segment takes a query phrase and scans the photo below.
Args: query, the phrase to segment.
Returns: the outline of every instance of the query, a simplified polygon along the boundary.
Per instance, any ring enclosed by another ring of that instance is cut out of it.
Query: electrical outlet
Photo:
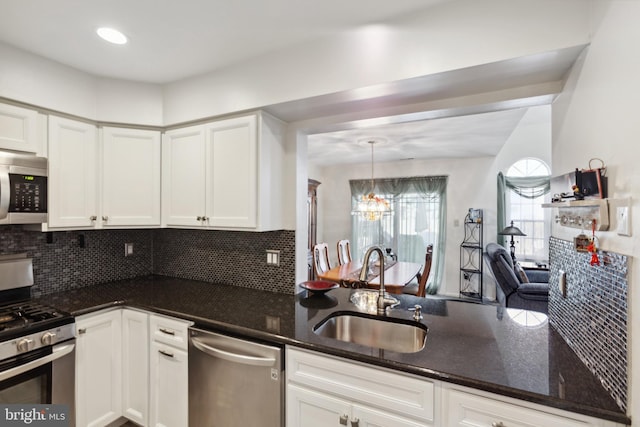
[[[133,243],[125,243],[125,257],[127,257],[133,255],[134,248]]]
[[[559,278],[558,285],[560,293],[563,299],[567,297],[567,289],[566,272],[562,270],[559,270]]]
[[[280,265],[280,250],[268,250],[266,251],[267,255],[267,265],[278,266]]]

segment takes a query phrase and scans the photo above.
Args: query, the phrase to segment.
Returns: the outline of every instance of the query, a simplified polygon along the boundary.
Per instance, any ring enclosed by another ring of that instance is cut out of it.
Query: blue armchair
[[[549,292],[548,271],[538,271],[532,270],[526,273],[519,271],[518,266],[514,266],[510,253],[502,246],[495,243],[489,243],[486,247],[485,258],[497,285],[496,292],[497,299],[502,306],[524,309],[548,313],[548,298]]]

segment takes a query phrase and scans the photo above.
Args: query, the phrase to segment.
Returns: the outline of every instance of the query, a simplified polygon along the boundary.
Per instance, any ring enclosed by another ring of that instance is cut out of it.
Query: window
[[[447,177],[419,177],[375,180],[374,192],[390,203],[390,213],[386,214],[379,220],[371,221],[360,215],[352,215],[352,256],[354,260],[361,261],[368,247],[376,245],[392,249],[398,260],[423,264],[427,246],[433,243],[434,249],[432,272],[429,281],[429,292],[435,293],[441,274],[443,263],[445,224],[445,194]],[[371,192],[371,180],[351,180],[352,208],[355,209],[362,195]]]
[[[546,177],[547,182],[550,174],[549,167],[539,159],[531,158],[525,158],[514,163],[508,170],[505,178],[512,181],[511,185],[507,184],[508,190],[506,196],[506,223],[513,221],[515,226],[521,229],[526,236],[517,236],[516,257],[522,260],[527,259],[541,261],[546,261],[548,257],[547,238],[549,234],[548,223],[545,219],[545,213],[542,207],[544,196],[549,190],[544,187],[535,183],[526,184],[526,178],[532,179]]]

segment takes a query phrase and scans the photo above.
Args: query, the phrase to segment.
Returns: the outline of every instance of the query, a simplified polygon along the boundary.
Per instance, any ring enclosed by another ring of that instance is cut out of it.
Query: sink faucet
[[[380,284],[379,288],[379,292],[377,300],[377,315],[386,315],[386,308],[398,303],[398,300],[386,294],[384,282],[384,252],[382,248],[378,246],[371,246],[367,251],[364,257],[363,264],[359,278],[360,282],[368,284],[368,266],[370,257],[373,252],[377,252],[379,256],[380,268],[379,280]]]

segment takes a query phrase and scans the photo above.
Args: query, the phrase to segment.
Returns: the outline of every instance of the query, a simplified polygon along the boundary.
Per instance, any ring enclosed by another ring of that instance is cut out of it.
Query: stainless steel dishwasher
[[[276,427],[284,427],[284,393],[282,349],[275,346],[270,346],[227,336],[196,328],[189,328],[188,364],[189,376],[189,426],[194,427],[245,427],[249,426]]]

